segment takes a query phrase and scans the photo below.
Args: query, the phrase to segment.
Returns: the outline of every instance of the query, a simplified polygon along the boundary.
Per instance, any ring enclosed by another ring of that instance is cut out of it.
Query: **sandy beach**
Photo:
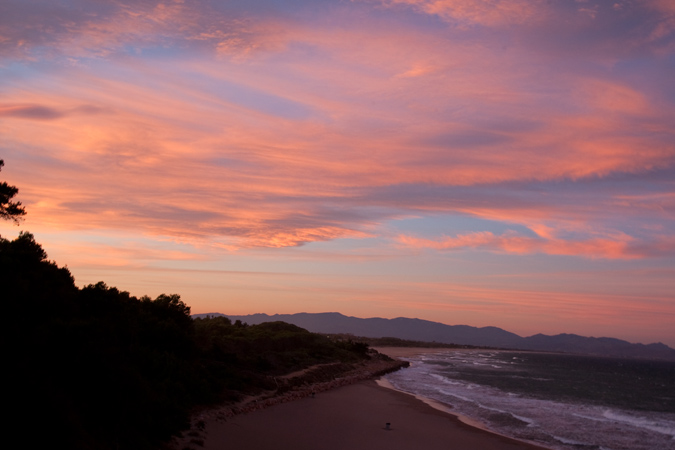
[[[309,397],[286,403],[278,404],[262,410],[218,420],[214,418],[206,420],[206,428],[190,447],[197,449],[202,442],[205,450],[233,449],[278,450],[348,450],[360,449],[377,450],[399,450],[417,448],[428,450],[442,449],[465,450],[534,450],[540,447],[513,440],[472,427],[461,422],[454,416],[435,409],[410,395],[380,386],[374,381],[370,380],[319,393],[314,398]],[[380,352],[393,356],[407,356],[421,353],[441,351],[446,349],[404,349],[380,348]]]
[[[442,449],[467,450],[533,450],[539,447],[512,440],[471,427],[462,423],[453,416],[439,411],[409,395],[378,386],[374,381],[366,381],[321,393],[316,396],[274,406],[253,413],[235,416],[223,422],[208,423],[203,448],[210,450],[226,449],[287,450],[310,450],[314,449],[333,450],[361,449],[376,450],[399,450],[418,448],[428,450]],[[392,425],[386,430],[387,421]]]

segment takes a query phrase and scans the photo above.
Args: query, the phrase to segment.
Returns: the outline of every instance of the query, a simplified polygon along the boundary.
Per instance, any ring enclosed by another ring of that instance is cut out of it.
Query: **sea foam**
[[[426,356],[426,359],[408,358],[413,363],[410,368],[386,376],[388,380],[396,388],[449,405],[453,411],[477,421],[497,433],[532,442],[557,450],[577,450],[581,448],[615,450],[675,450],[675,413],[649,410],[633,411],[603,403],[603,401],[615,402],[620,400],[596,396],[596,391],[617,392],[612,377],[589,372],[598,361],[591,359],[578,360],[562,356],[558,360],[556,355],[535,356],[527,353],[505,352],[449,352]]]

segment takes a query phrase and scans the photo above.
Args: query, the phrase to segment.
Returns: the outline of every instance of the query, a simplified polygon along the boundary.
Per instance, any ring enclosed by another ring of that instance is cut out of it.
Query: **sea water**
[[[532,442],[556,450],[588,449],[609,450],[658,450],[675,449],[675,362],[631,360],[561,354],[507,351],[466,351],[460,350],[426,354],[403,359],[412,362],[410,367],[386,376],[387,380],[397,389],[431,399],[446,405],[455,413],[481,423],[490,430],[511,437]]]

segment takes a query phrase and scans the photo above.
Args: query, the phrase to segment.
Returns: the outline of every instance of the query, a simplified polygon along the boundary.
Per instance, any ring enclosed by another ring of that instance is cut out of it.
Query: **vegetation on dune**
[[[424,341],[407,340],[394,337],[382,337],[378,338],[370,337],[356,336],[346,333],[330,334],[330,338],[334,340],[349,341],[362,344],[367,347],[393,347],[438,348],[461,349],[486,349],[492,347],[454,344]]]
[[[4,297],[14,316],[6,322],[8,335],[17,340],[8,350],[8,371],[10,375],[10,405],[17,423],[12,428],[38,447],[57,442],[69,448],[114,449],[154,448],[187,425],[191,408],[225,400],[236,400],[239,395],[277,389],[276,377],[314,365],[331,362],[353,363],[367,358],[367,345],[346,341],[333,341],[326,337],[283,322],[274,322],[251,326],[222,317],[192,320],[188,306],[176,295],[138,298],[101,282],[78,289],[68,269],[48,260],[47,255],[31,234],[22,232],[15,240],[0,239],[0,281]]]
[[[228,318],[222,316],[194,319],[195,341],[205,362],[209,365],[209,374],[216,375],[223,388],[220,392],[224,400],[236,400],[243,392],[250,393],[279,388],[274,378],[318,364],[338,361],[347,363],[360,361],[367,358],[367,346],[334,342],[322,335],[310,332],[300,327],[282,322],[269,322],[250,326],[238,321],[233,324]]]

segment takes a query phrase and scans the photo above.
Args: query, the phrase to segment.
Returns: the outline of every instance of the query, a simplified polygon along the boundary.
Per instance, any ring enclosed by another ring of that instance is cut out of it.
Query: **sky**
[[[497,326],[521,335],[569,333],[675,346],[675,3],[671,0],[41,0],[4,0],[0,5],[0,157],[5,163],[0,178],[20,188],[17,198],[29,211],[22,224],[0,223],[0,235],[11,240],[22,230],[31,232],[57,264],[69,267],[79,287],[102,281],[136,296],[176,293],[197,313],[220,312],[225,314],[335,312],[358,317],[412,317],[454,325]]]

